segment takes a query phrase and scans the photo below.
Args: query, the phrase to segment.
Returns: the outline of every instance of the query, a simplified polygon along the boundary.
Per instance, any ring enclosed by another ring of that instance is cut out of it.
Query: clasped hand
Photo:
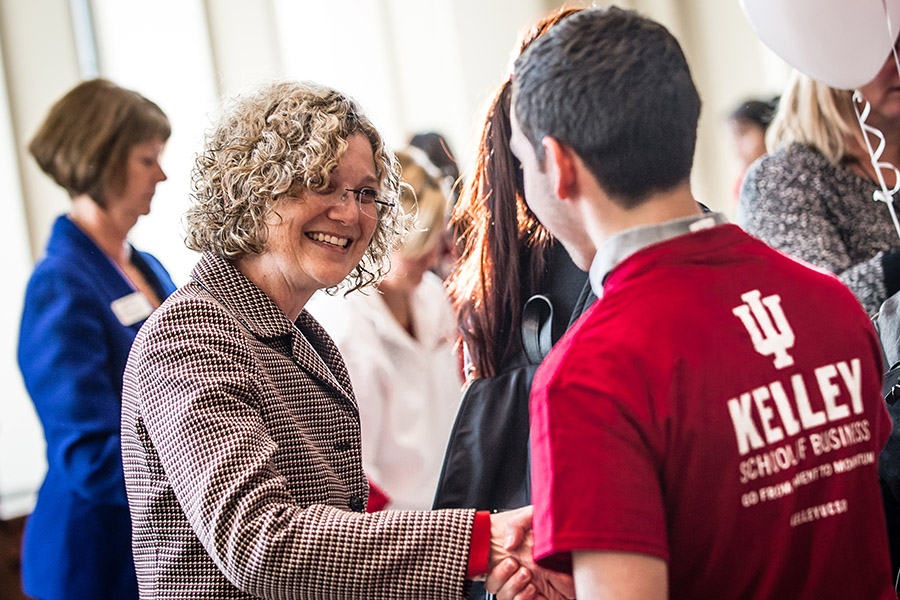
[[[538,567],[534,562],[532,554],[533,543],[532,522],[533,506],[529,506],[518,509],[491,515],[491,545],[489,559],[490,571],[484,584],[488,591],[497,595],[498,600],[558,600],[575,598],[574,582],[571,576]]]

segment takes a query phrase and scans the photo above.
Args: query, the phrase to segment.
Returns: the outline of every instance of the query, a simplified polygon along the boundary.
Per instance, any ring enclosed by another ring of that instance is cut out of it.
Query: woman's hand
[[[543,569],[535,564],[532,556],[533,540],[531,525],[533,506],[529,506],[515,510],[491,515],[491,545],[488,564],[491,569],[484,584],[488,591],[497,595],[498,600],[530,600],[535,599],[558,600],[575,597],[574,581],[571,576]]]

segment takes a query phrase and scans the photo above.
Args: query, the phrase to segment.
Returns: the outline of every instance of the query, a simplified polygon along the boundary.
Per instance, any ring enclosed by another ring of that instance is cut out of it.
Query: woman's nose
[[[342,222],[352,222],[359,219],[359,206],[353,193],[349,191],[344,191],[339,198],[333,201],[329,209],[329,217]]]

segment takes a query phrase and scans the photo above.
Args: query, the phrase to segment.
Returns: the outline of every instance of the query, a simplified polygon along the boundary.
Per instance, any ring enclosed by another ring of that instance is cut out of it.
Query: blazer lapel
[[[123,273],[115,266],[113,262],[95,243],[90,237],[65,215],[57,217],[47,249],[48,255],[61,255],[66,257],[72,272],[83,271],[97,288],[96,293],[107,305],[111,314],[125,327],[130,327],[135,334],[150,312],[137,318],[132,314],[130,320],[127,313],[120,313],[114,306],[118,300],[124,300],[136,293],[136,289]],[[155,275],[148,279],[152,287],[156,279]],[[163,300],[171,291],[159,297]]]
[[[337,376],[324,361],[322,356],[318,353],[300,329],[294,330],[292,351],[298,365],[303,369],[330,387],[355,407],[352,390],[349,386],[349,379],[346,383],[347,387],[340,382]]]
[[[339,353],[327,334],[305,310],[293,325],[287,317],[268,296],[225,259],[205,252],[192,272],[192,278],[230,312],[253,335],[262,342],[283,352],[290,352],[297,365],[302,369],[330,388],[356,408],[348,374]]]

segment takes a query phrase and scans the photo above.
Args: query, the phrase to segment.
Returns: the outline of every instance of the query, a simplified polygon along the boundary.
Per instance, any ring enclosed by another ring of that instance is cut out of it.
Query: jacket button
[[[335,443],[333,447],[335,451],[342,452],[347,451],[351,449],[351,444],[348,442],[339,442]]]
[[[353,511],[358,512],[363,512],[365,508],[365,504],[362,498],[358,496],[354,496],[350,498],[349,506]]]

